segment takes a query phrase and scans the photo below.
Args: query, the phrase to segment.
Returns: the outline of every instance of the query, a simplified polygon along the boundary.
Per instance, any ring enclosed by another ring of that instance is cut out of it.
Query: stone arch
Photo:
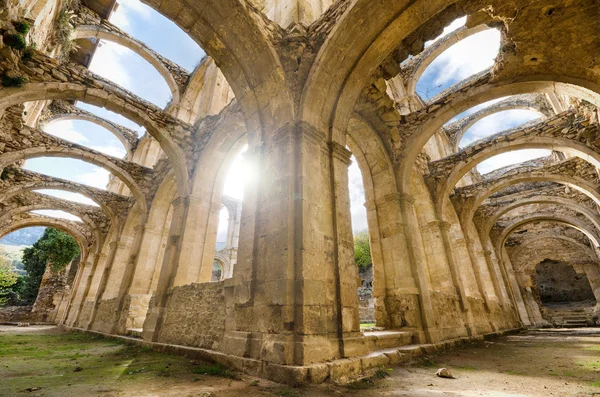
[[[150,0],[145,3],[171,20],[192,37],[215,62],[226,78],[239,102],[246,119],[248,133],[251,140],[261,138],[263,133],[276,130],[288,121],[294,119],[294,101],[279,58],[272,43],[270,24],[261,13],[239,0],[181,0],[174,6],[168,2]],[[278,103],[277,107],[273,108],[272,103]]]
[[[473,115],[475,117],[468,117],[469,119],[465,124],[461,126],[454,137],[453,141],[451,142],[455,151],[459,151],[459,145],[462,138],[471,127],[478,122],[489,116],[506,111],[513,110],[526,110],[538,113],[542,118],[548,117],[546,113],[533,103],[528,104],[508,103],[501,106],[497,106],[491,105]]]
[[[132,193],[133,196],[142,210],[142,215],[144,218],[147,208],[147,204],[145,196],[141,188],[130,173],[113,162],[107,161],[104,157],[95,155],[85,150],[75,148],[53,147],[34,147],[6,153],[0,155],[0,169],[1,169],[20,160],[25,160],[38,157],[57,157],[78,159],[97,166],[106,169],[125,183]]]
[[[94,38],[107,41],[112,42],[129,49],[141,57],[154,67],[164,79],[171,90],[172,98],[172,105],[176,105],[180,102],[181,94],[176,79],[168,68],[156,54],[148,47],[144,44],[128,36],[115,32],[109,30],[100,26],[88,25],[80,25],[72,32],[71,40]]]
[[[214,269],[214,263],[217,263],[221,268],[221,275],[219,279],[217,280],[213,280],[211,277],[211,281],[219,281],[223,280],[226,276],[230,270],[229,268],[232,266],[227,257],[226,257],[220,253],[216,252],[214,259],[213,267]]]
[[[128,154],[132,154],[132,145],[130,140],[124,135],[120,129],[116,128],[115,124],[93,114],[89,113],[70,114],[67,113],[63,114],[57,114],[45,120],[44,121],[44,127],[54,122],[72,120],[89,122],[104,128],[114,135],[124,146]]]
[[[584,252],[589,256],[590,261],[595,262],[598,260],[596,255],[594,251],[580,242],[575,239],[566,236],[558,235],[541,235],[525,240],[518,249],[514,252],[513,257],[518,258],[521,252],[528,246],[539,241],[549,239],[553,239],[562,240],[567,242],[576,246]],[[552,259],[551,257],[547,259]]]
[[[436,27],[427,32],[433,38],[441,33],[444,22],[448,23],[462,15],[454,9],[442,17],[438,15],[448,6],[448,2],[438,2],[434,4],[423,1],[414,1],[408,4],[400,0],[389,0],[384,3],[376,4],[369,0],[356,0],[350,5],[337,20],[336,27],[329,35],[321,47],[310,72],[302,97],[301,108],[304,112],[299,116],[320,131],[329,131],[332,141],[343,142],[347,125],[351,117],[353,108],[366,82],[393,51],[398,48],[402,41],[428,21],[435,19]],[[369,16],[369,23],[365,24],[365,15]],[[416,37],[418,43],[422,42],[422,37]],[[340,56],[340,49],[343,49],[344,56]]]
[[[237,106],[229,109],[235,114],[225,120],[226,122],[218,126],[203,151],[195,167],[195,172],[193,176],[192,197],[205,203],[202,211],[197,214],[202,217],[198,221],[197,232],[193,234],[195,239],[200,238],[203,240],[190,245],[192,258],[201,258],[198,269],[189,269],[191,280],[203,282],[210,281],[215,250],[219,217],[219,213],[222,207],[222,192],[226,176],[232,162],[241,151],[247,141],[246,135],[247,131],[243,115]]]
[[[527,217],[516,219],[508,225],[506,227],[498,237],[497,242],[497,252],[499,252],[501,257],[503,253],[502,248],[512,232],[519,227],[537,221],[548,221],[566,225],[575,229],[585,234],[590,240],[594,247],[600,247],[600,238],[597,233],[590,229],[583,223],[579,220],[570,216],[547,214],[538,214]]]
[[[534,204],[553,204],[568,207],[584,215],[596,228],[599,234],[600,232],[600,221],[595,212],[584,206],[574,200],[555,196],[536,196],[520,200],[503,207],[487,219],[483,227],[483,231],[487,236],[493,226],[502,216],[515,209],[524,206]]]
[[[581,178],[561,175],[550,174],[548,175],[516,175],[508,178],[502,179],[496,182],[477,194],[473,199],[469,206],[464,218],[466,222],[471,222],[473,218],[474,213],[481,204],[489,197],[493,194],[511,185],[527,182],[553,182],[568,186],[584,194],[590,198],[598,205],[600,205],[600,194],[595,185]]]
[[[91,194],[84,190],[80,190],[74,187],[65,186],[64,182],[58,180],[51,182],[32,181],[26,184],[20,184],[16,186],[11,186],[5,189],[0,192],[0,201],[9,201],[11,198],[24,192],[47,189],[67,191],[68,192],[80,194],[98,204],[109,217],[112,221],[115,215],[114,211],[104,203],[103,203]]]
[[[9,225],[1,229],[0,230],[0,239],[10,233],[23,228],[37,226],[50,227],[58,229],[71,235],[78,243],[81,251],[82,263],[86,257],[87,259],[89,242],[88,242],[86,237],[73,226],[71,222],[64,220],[45,217],[41,217],[32,216],[32,217],[23,219],[13,222]]]
[[[479,25],[471,28],[464,26],[450,33],[426,49],[419,56],[420,58],[417,64],[411,72],[412,72],[407,78],[407,90],[409,95],[417,95],[416,90],[416,86],[422,75],[433,62],[448,49],[461,41],[491,28],[486,25]]]
[[[97,243],[97,247],[100,248],[101,243],[103,239],[102,233],[94,221],[90,217],[83,213],[74,209],[61,208],[59,209],[41,204],[36,205],[24,206],[20,207],[11,209],[11,210],[0,213],[0,221],[4,220],[10,217],[20,214],[38,210],[58,210],[66,212],[79,217],[89,228],[92,233],[95,237]]]
[[[440,106],[434,111],[429,113],[426,121],[406,140],[404,148],[404,158],[400,166],[398,177],[399,185],[402,192],[409,192],[405,181],[410,175],[413,166],[424,145],[449,120],[476,105],[507,96],[530,93],[555,93],[559,95],[567,95],[588,101],[598,106],[600,105],[600,85],[587,81],[565,77],[547,76],[529,76],[519,80],[490,82],[491,75],[486,74],[477,81],[486,81],[481,84],[477,82],[461,88],[457,91],[465,90],[464,95],[453,95],[454,92],[449,94],[454,99],[448,102],[446,97],[440,98],[438,103],[430,104],[434,106]]]
[[[556,137],[527,136],[513,140],[507,140],[496,142],[492,145],[488,145],[482,150],[478,150],[478,145],[472,147],[473,151],[468,156],[461,159],[454,167],[441,187],[437,197],[438,205],[442,205],[443,201],[447,199],[456,185],[468,172],[479,164],[486,160],[504,153],[520,150],[533,149],[547,149],[574,155],[587,161],[597,168],[600,168],[600,153],[589,147],[574,140]]]
[[[0,91],[0,110],[11,106],[25,102],[56,99],[81,101],[96,106],[101,107],[121,115],[144,127],[148,133],[158,141],[172,164],[178,181],[178,191],[180,195],[185,197],[188,192],[188,171],[186,157],[182,149],[169,134],[169,130],[155,121],[157,108],[152,108],[148,103],[144,109],[126,105],[126,101],[122,98],[123,94],[121,91],[108,93],[102,89],[89,88],[84,85],[76,83],[63,83],[51,82],[49,83],[29,83],[23,88],[6,88]],[[110,90],[115,87],[105,87]],[[164,122],[169,123],[168,118]]]

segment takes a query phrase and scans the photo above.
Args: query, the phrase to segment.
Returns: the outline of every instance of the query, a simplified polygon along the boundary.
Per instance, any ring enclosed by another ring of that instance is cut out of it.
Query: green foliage
[[[354,250],[355,262],[359,269],[363,270],[372,264],[368,232],[366,230],[356,233],[354,237]]]
[[[32,59],[35,51],[34,51],[37,47],[38,46],[34,43],[33,45],[27,47],[24,52],[22,56],[22,60],[26,62]]]
[[[29,23],[23,21],[19,21],[15,23],[14,22],[14,26],[17,31],[18,32],[24,35],[25,35],[29,32],[30,28],[30,27]]]
[[[374,378],[379,379],[383,379],[389,376],[390,376],[390,372],[393,370],[390,368],[386,368],[386,367],[382,365],[380,368],[378,368],[374,375]]]
[[[194,368],[192,372],[196,374],[201,374],[220,377],[231,378],[235,378],[235,374],[231,371],[225,367],[217,363],[218,364],[204,364]]]
[[[2,82],[2,86],[6,88],[15,87],[20,88],[25,84],[27,80],[24,77],[20,76],[14,77],[4,76]]]
[[[8,298],[11,291],[10,287],[17,283],[18,275],[14,272],[13,272],[9,263],[6,259],[0,257],[0,305],[4,305],[8,302]]]
[[[25,37],[21,34],[8,34],[4,36],[4,43],[9,46],[18,50],[25,50],[27,46],[27,43]]]
[[[33,303],[37,296],[43,275],[46,269],[46,265],[49,263],[53,272],[59,271],[68,265],[80,251],[76,240],[71,236],[61,231],[51,228],[47,228],[42,237],[31,248],[26,248],[23,252],[23,264],[28,274],[28,278],[22,292],[22,300],[26,303]]]
[[[68,60],[69,56],[76,48],[71,38],[71,35],[74,29],[74,25],[73,20],[75,16],[75,12],[80,8],[80,0],[66,0],[56,20],[55,29],[55,36],[58,43],[62,48],[62,52],[60,57],[62,61]]]

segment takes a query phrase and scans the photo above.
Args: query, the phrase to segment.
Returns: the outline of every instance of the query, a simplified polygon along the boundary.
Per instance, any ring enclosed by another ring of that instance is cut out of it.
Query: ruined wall
[[[590,301],[596,301],[588,279],[585,274],[577,274],[571,265],[549,260],[539,264],[536,269],[536,282],[539,295],[541,299],[542,303],[551,302],[567,302]]]
[[[166,313],[157,342],[200,347],[218,350],[223,336],[226,316],[224,292],[224,281],[216,282],[184,285],[174,288],[165,309]]]

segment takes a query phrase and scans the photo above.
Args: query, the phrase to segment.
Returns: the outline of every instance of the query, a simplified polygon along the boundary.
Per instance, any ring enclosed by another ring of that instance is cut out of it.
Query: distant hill
[[[43,235],[45,227],[31,227],[18,230],[9,234],[0,240],[0,244],[4,245],[23,246],[31,246],[40,239]]]

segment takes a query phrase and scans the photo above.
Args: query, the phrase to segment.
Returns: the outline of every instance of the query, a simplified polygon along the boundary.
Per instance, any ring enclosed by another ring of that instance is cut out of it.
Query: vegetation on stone
[[[56,272],[62,269],[72,261],[74,257],[80,253],[79,245],[71,235],[53,228],[47,228],[44,233],[41,239],[36,242],[33,246],[24,250],[23,257],[23,264],[28,274],[26,280],[22,293],[21,298],[24,303],[33,303],[36,299],[43,275],[46,270],[46,266],[50,265],[53,271]]]
[[[5,34],[4,36],[4,40],[5,44],[9,46],[18,50],[25,50],[27,47],[27,43],[25,37],[21,34]]]

